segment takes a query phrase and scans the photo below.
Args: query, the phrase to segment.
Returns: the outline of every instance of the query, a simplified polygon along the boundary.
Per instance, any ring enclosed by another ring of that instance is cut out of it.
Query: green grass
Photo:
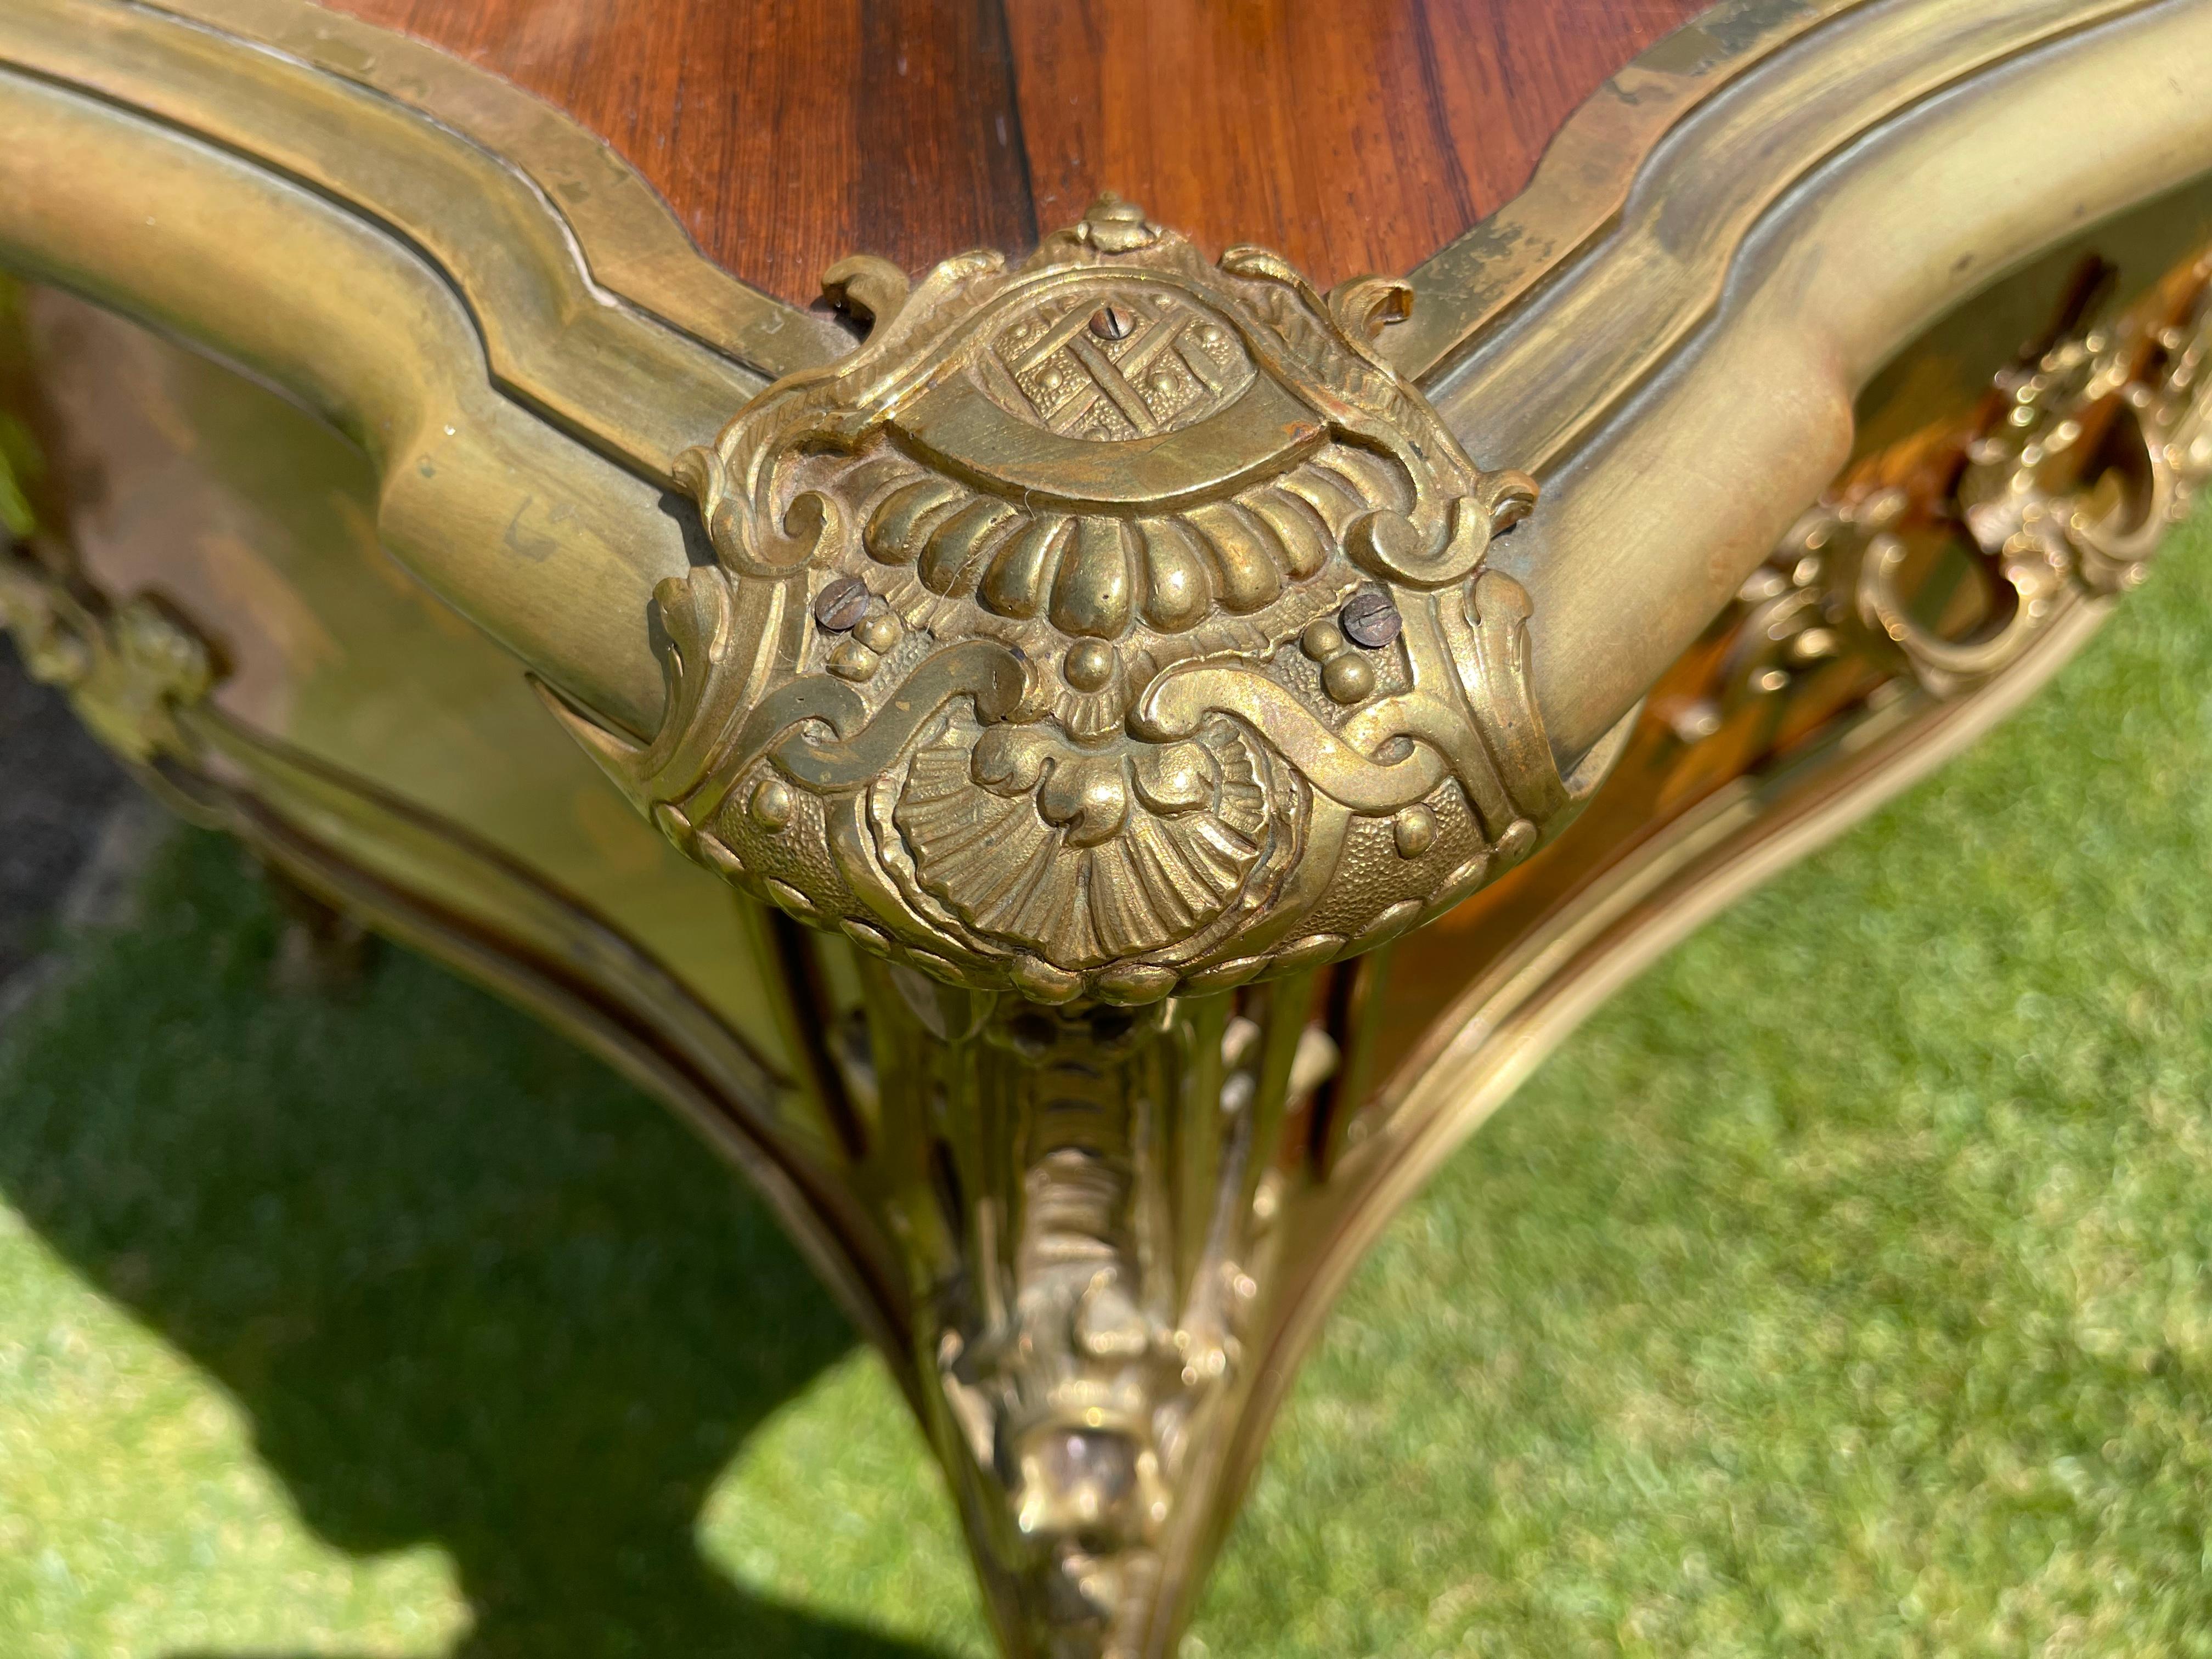
[[[2056,687],[1967,757],[1679,948],[1591,1023],[1397,1223],[1355,1281],[1297,1392],[1192,1642],[1207,1656],[2212,1654],[2212,533],[2201,527]],[[155,872],[137,932],[75,943],[72,972],[0,1045],[0,1651],[10,1655],[980,1655],[986,1651],[945,1505],[891,1393],[764,1217],[661,1112],[518,1018],[414,960],[389,957],[357,1006],[266,999],[275,916],[227,848],[191,837]]]

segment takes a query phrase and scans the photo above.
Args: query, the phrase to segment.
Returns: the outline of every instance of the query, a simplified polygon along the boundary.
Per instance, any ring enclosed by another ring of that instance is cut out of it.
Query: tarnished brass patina
[[[866,337],[739,285],[699,258],[635,175],[565,119],[457,62],[295,0],[17,0],[0,15],[0,264],[38,284],[8,410],[107,492],[100,511],[55,495],[0,575],[0,609],[31,664],[173,802],[240,836],[303,888],[523,1000],[673,1103],[757,1182],[896,1373],[949,1477],[1005,1650],[1040,1659],[1166,1659],[1258,1462],[1269,1421],[1344,1278],[1404,1198],[1612,988],[1705,915],[1939,761],[2016,703],[2087,638],[2212,471],[2209,333],[2212,10],[2179,0],[1733,0],[1626,72],[1568,127],[1528,193],[1409,275],[1316,291],[1270,254],[1236,248],[1217,264],[1111,197],[1024,258],[961,255],[915,284],[879,260],[843,261],[826,288]],[[1899,357],[1964,400],[1855,433],[1855,399]],[[83,295],[285,390],[297,409],[67,295]],[[1970,313],[2018,288],[2034,320],[1991,343]],[[2037,262],[2066,253],[2086,274],[2045,294]]]

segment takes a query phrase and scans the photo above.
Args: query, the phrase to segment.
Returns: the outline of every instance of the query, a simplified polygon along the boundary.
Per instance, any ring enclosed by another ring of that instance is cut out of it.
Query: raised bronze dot
[[[1376,684],[1375,671],[1368,659],[1347,652],[1328,662],[1323,672],[1323,683],[1329,696],[1338,702],[1349,705],[1361,701],[1372,693]]]
[[[863,618],[853,629],[853,636],[863,645],[880,653],[886,653],[896,646],[902,634],[897,618],[886,611]]]
[[[1432,810],[1424,805],[1416,805],[1401,810],[1394,819],[1394,839],[1399,856],[1409,860],[1419,858],[1434,844],[1437,833],[1437,823]]]
[[[760,782],[753,793],[750,803],[751,814],[757,822],[771,831],[780,830],[789,823],[794,804],[789,787],[781,780],[771,778]]]
[[[1388,596],[1379,591],[1369,590],[1356,594],[1345,605],[1339,618],[1343,632],[1356,644],[1370,649],[1380,649],[1394,642],[1402,629],[1402,617]]]
[[[1088,326],[1091,333],[1100,338],[1109,341],[1118,341],[1127,338],[1133,331],[1135,324],[1130,311],[1118,305],[1109,303],[1099,307],[1090,319]]]
[[[1346,641],[1343,634],[1334,622],[1322,618],[1309,625],[1301,635],[1301,649],[1311,659],[1318,663],[1325,663],[1346,650]]]
[[[1090,692],[1103,689],[1112,678],[1117,660],[1112,647],[1096,640],[1085,640],[1073,646],[1064,658],[1063,672],[1069,684],[1079,691]]]
[[[816,598],[812,612],[819,626],[830,632],[844,632],[854,627],[866,615],[872,598],[864,582],[855,576],[837,577],[823,587]]]
[[[849,681],[864,682],[872,678],[882,662],[879,653],[856,641],[848,639],[842,643],[831,653],[827,665],[830,672]]]

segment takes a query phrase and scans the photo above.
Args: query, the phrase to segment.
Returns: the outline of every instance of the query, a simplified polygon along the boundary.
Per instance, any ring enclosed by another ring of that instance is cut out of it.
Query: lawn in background
[[[2100,639],[2021,716],[1947,770],[1698,933],[1594,1018],[1399,1220],[1353,1283],[1293,1398],[1190,1644],[1207,1656],[2212,1654],[2212,526],[2199,525]],[[69,974],[0,1036],[0,1651],[13,1656],[862,1656],[987,1652],[944,1501],[892,1391],[754,1203],[659,1109],[521,1018],[417,961],[391,953],[354,1005],[268,998],[275,912],[227,846],[190,836],[164,856],[134,933],[73,941]]]

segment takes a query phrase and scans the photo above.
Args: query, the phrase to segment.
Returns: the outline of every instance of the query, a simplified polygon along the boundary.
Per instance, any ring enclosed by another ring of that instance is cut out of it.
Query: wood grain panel
[[[1550,136],[1577,106],[1639,51],[1705,9],[1703,0],[1007,0],[1037,216],[1047,228],[1075,218],[1099,188],[1114,188],[1209,246],[1251,241],[1280,251],[1322,285],[1368,270],[1401,274],[1522,188]]]
[[[748,282],[800,302],[813,299],[821,269],[849,251],[877,252],[913,270],[971,246],[1028,248],[1039,229],[1073,221],[1100,189],[1115,188],[1212,247],[1248,240],[1279,248],[1323,283],[1364,270],[1406,270],[1519,190],[1559,122],[1631,57],[1702,9],[1702,0],[325,0],[368,21],[402,29],[487,67],[559,106],[615,146],[668,198],[700,245]]]
[[[1026,247],[1036,240],[1003,16],[995,0],[325,0],[333,9],[415,35],[493,70],[561,107],[613,145],[660,191],[703,248],[749,283],[803,304],[816,298],[822,269],[855,250],[880,253],[913,269],[972,246]]]

